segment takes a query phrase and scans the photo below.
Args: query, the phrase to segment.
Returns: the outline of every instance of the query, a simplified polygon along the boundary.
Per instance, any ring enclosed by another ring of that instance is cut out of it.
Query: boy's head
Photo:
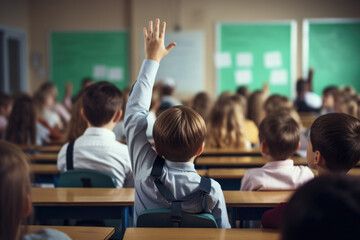
[[[96,127],[100,127],[105,125],[112,121],[114,117],[119,118],[121,117],[121,108],[122,110],[123,99],[121,91],[113,84],[108,82],[100,82],[92,84],[84,89],[83,98],[83,112],[87,120],[92,126]],[[120,116],[114,116],[119,114]]]
[[[291,100],[284,96],[278,95],[279,94],[274,94],[267,99],[264,104],[264,109],[267,115],[272,113],[273,112],[278,111],[283,109],[290,110],[292,107],[293,109],[293,104]]]
[[[320,239],[335,240],[341,239],[344,240],[352,240],[359,239],[360,233],[360,178],[335,174],[318,177],[306,184],[297,191],[290,200],[285,209],[282,222],[281,240],[318,240]]]
[[[360,159],[360,120],[343,113],[330,113],[317,118],[312,125],[310,131],[309,143],[307,151],[307,159],[310,167],[317,170],[324,170],[334,172],[347,172],[356,165],[356,164]]]
[[[200,154],[199,149],[203,149],[202,148],[206,134],[206,126],[204,121],[198,113],[188,107],[180,105],[178,106],[172,107],[161,113],[159,117],[156,119],[153,130],[153,135],[156,149],[159,155],[163,156],[170,161],[179,162],[186,162],[196,155]]]
[[[336,95],[338,91],[338,88],[335,86],[328,86],[323,90],[322,103],[323,108],[328,109],[334,109],[335,107],[335,103]]]
[[[298,124],[296,122],[290,115],[283,112],[274,112],[266,117],[261,123],[259,129],[259,138],[261,145],[261,150],[265,155],[269,155],[275,160],[283,160],[287,159],[293,155],[299,148],[300,132]]]
[[[9,95],[4,93],[0,93],[0,115],[4,116],[5,117],[9,117],[11,113],[13,104],[13,100]]]
[[[81,84],[81,88],[84,89],[89,86],[93,84],[94,82],[94,80],[93,79],[89,77],[86,77],[82,79]]]

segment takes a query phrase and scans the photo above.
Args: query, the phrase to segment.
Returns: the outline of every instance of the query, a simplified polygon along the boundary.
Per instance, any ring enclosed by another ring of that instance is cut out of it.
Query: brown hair
[[[50,96],[54,98],[55,100],[57,93],[57,89],[56,85],[50,82],[44,82],[35,93],[33,97],[35,106],[36,106],[40,113],[44,110],[45,102],[47,98],[48,97]]]
[[[192,104],[192,108],[197,112],[198,112],[203,119],[207,119],[211,106],[211,100],[209,96],[206,92],[201,92],[197,94],[196,94],[193,100]]]
[[[17,144],[36,144],[36,115],[35,110],[32,99],[26,94],[21,94],[15,98],[14,104],[8,123],[5,136],[6,140],[13,142]]]
[[[153,130],[153,137],[158,154],[163,156],[170,161],[179,162],[185,162],[194,156],[203,143],[206,135],[206,126],[204,121],[199,114],[190,108],[182,105],[178,105],[170,108],[161,113],[155,122]]]
[[[81,115],[81,109],[83,105],[82,96],[80,92],[79,96],[76,101],[73,105],[71,111],[71,120],[68,125],[66,137],[66,141],[70,142],[73,141],[79,137],[83,134],[87,127],[87,123],[83,118]]]
[[[312,125],[310,131],[310,139],[312,146],[312,152],[319,151],[325,160],[326,166],[330,171],[337,172],[348,171],[355,166],[360,159],[360,120],[343,113],[330,113],[317,118]]]
[[[13,101],[12,97],[7,94],[3,93],[0,93],[0,107],[5,107],[5,108],[9,106]]]
[[[1,211],[0,218],[0,239],[13,240],[19,240],[22,234],[21,227],[24,202],[27,195],[31,193],[30,182],[30,171],[26,155],[15,145],[0,139],[0,151],[1,155],[0,168],[0,207]]]
[[[264,142],[268,147],[271,157],[277,160],[283,160],[287,159],[293,155],[296,151],[300,140],[300,132],[298,124],[296,122],[290,115],[283,112],[274,112],[266,117],[261,123],[259,129],[259,138],[260,142]]]
[[[247,109],[248,113],[247,115],[248,119],[253,120],[257,126],[259,126],[264,117],[263,105],[265,100],[265,95],[262,91],[258,90],[256,91],[255,91],[249,96],[248,101],[248,107]]]
[[[108,82],[97,82],[85,88],[83,98],[83,104],[84,112],[88,121],[94,126],[99,127],[104,125],[108,123],[112,119],[114,115],[117,111],[122,109],[123,99],[121,91],[113,84]]]
[[[267,115],[268,114],[283,109],[289,109],[293,108],[293,104],[291,100],[284,96],[278,95],[279,94],[275,94],[267,98],[264,104],[264,109]]]
[[[217,100],[210,113],[208,124],[207,129],[208,127],[207,144],[210,147],[218,148],[227,147],[234,147],[245,148],[245,127],[243,111],[238,101],[233,97],[222,97]]]

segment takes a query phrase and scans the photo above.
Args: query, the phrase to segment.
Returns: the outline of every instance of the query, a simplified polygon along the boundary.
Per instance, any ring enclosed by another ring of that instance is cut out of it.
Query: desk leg
[[[121,232],[122,230],[122,236],[124,236],[126,229],[129,225],[129,207],[125,206],[127,207],[123,207],[121,210],[122,227]]]

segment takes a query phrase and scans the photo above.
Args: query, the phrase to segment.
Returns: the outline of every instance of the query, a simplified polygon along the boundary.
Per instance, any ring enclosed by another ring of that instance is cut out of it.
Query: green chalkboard
[[[270,93],[277,93],[291,97],[293,96],[295,78],[296,56],[296,21],[284,21],[282,22],[254,23],[218,23],[216,31],[217,39],[216,45],[217,51],[215,58],[215,62],[217,69],[217,92],[220,93],[224,91],[234,91],[239,85],[245,85],[251,90],[261,89],[264,82],[269,82]]]
[[[104,80],[112,82],[121,89],[127,87],[129,82],[129,49],[128,32],[124,31],[110,31],[108,32],[52,32],[50,36],[50,54],[51,80],[58,86],[59,92],[59,97],[62,98],[64,94],[64,88],[67,81],[72,81],[74,90],[75,95],[81,87],[81,80],[85,77],[91,77],[96,81]]]
[[[347,85],[353,86],[360,93],[360,20],[340,19],[312,19],[306,19],[303,24],[304,28],[303,37],[304,35],[303,58],[304,62],[303,67],[305,72],[310,67],[314,67],[313,85],[313,89],[316,93],[321,94],[324,88],[330,85],[342,86]]]

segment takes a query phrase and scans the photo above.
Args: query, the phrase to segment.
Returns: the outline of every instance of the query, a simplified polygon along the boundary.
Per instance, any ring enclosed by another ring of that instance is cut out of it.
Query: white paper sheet
[[[114,67],[116,68],[110,68],[108,74],[108,79],[111,81],[122,81],[123,79],[123,69],[118,67]]]
[[[251,53],[247,53],[243,52],[245,53],[238,53],[236,56],[236,65],[239,67],[252,67],[253,65],[253,55]]]
[[[215,54],[215,66],[218,68],[222,68],[231,67],[232,63],[231,61],[231,57],[230,53],[226,52],[219,52]]]
[[[264,54],[264,64],[266,68],[275,68],[282,67],[282,58],[281,53],[277,51],[272,51],[274,52],[268,52]]]
[[[251,70],[238,70],[236,71],[235,72],[235,81],[237,85],[239,85],[250,84],[252,81],[252,74]]]
[[[93,68],[93,78],[100,78],[104,79],[106,76],[107,70],[106,66],[100,65],[95,65]]]
[[[272,70],[270,73],[270,84],[275,85],[286,85],[288,82],[288,74],[287,70],[283,69],[278,69],[280,70]]]

